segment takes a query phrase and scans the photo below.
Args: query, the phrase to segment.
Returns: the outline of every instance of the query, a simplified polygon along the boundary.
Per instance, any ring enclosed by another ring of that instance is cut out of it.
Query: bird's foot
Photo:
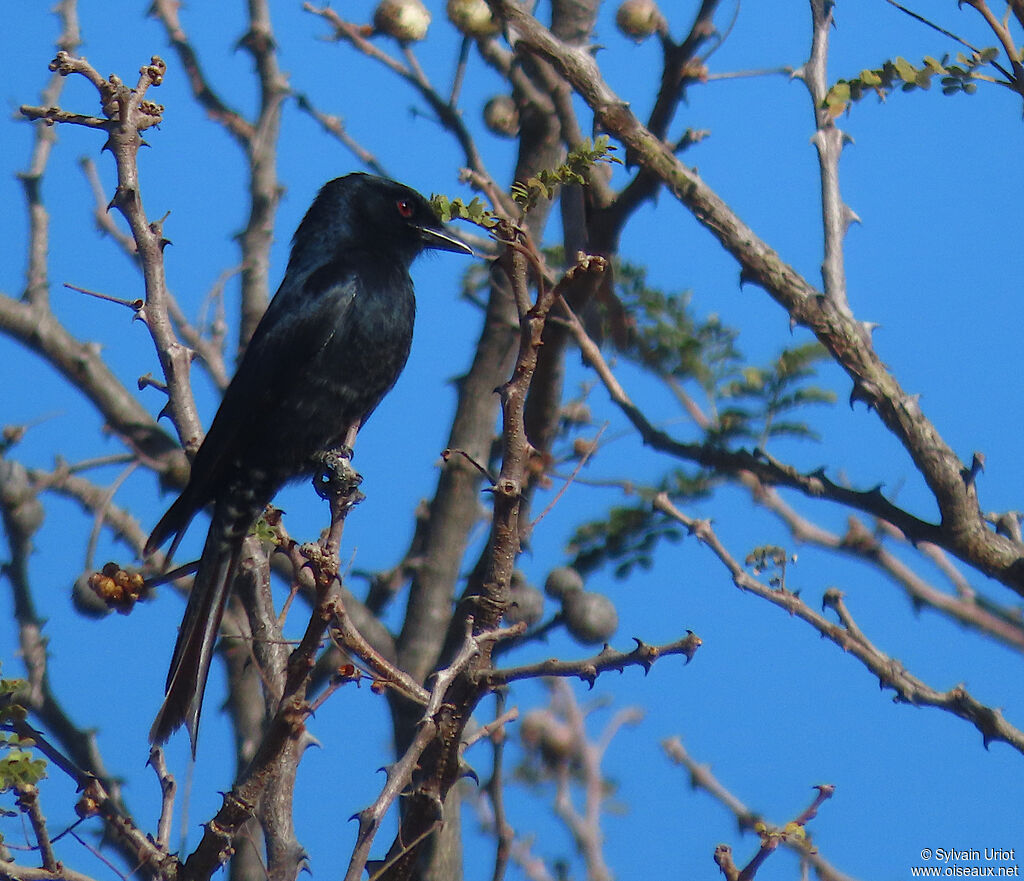
[[[313,479],[313,486],[318,495],[325,500],[332,501],[355,495],[363,477],[351,466],[352,450],[343,446],[325,452],[317,457],[317,466]]]
[[[313,482],[315,490],[321,497],[329,502],[331,514],[331,524],[321,542],[326,552],[336,558],[340,544],[342,529],[348,513],[366,497],[357,489],[362,481],[362,476],[351,467],[350,450],[345,450],[350,455],[343,455],[337,450],[325,452],[320,458],[320,464],[314,476]]]

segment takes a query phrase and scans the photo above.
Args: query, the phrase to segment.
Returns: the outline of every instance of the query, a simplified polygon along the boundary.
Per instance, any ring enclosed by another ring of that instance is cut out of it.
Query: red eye
[[[396,202],[396,206],[399,214],[404,218],[407,219],[411,218],[414,212],[414,206],[409,200],[401,199]]]

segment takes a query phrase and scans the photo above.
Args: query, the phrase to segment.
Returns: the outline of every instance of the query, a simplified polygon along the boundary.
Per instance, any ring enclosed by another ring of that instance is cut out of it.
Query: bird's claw
[[[327,501],[351,495],[361,483],[363,478],[351,465],[352,450],[347,447],[340,447],[324,453],[318,457],[318,464],[313,479],[313,486],[319,496]]]

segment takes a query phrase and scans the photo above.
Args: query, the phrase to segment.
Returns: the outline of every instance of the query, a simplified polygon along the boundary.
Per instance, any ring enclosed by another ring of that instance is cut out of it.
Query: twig
[[[93,216],[98,229],[102,233],[110,236],[137,268],[141,268],[138,259],[138,252],[134,238],[129,234],[124,233],[117,225],[109,211],[108,200],[104,192],[95,163],[91,157],[86,156],[79,159],[79,164],[93,192],[94,202]]]
[[[515,839],[515,832],[507,818],[504,801],[504,763],[506,736],[504,725],[494,727],[494,732],[490,737],[492,744],[492,773],[484,787],[492,805],[494,828],[496,839],[495,862],[491,881],[503,881],[504,876],[511,853],[512,844]],[[499,721],[512,713],[516,713],[515,707],[510,713],[505,713],[506,691],[500,689],[496,691],[495,719],[486,727],[497,726]]]
[[[801,473],[760,451],[753,453],[745,450],[731,451],[718,444],[687,443],[675,440],[664,430],[654,425],[633,401],[616,377],[597,344],[590,338],[582,324],[563,299],[559,305],[565,315],[585,362],[595,371],[614,402],[635,427],[647,445],[678,458],[694,462],[710,469],[729,473],[750,472],[766,485],[779,485],[791,487],[812,498],[827,498],[853,508],[866,511],[899,527],[909,538],[942,543],[942,536],[939,528],[916,517],[887,501],[878,490],[867,492],[854,491],[829,479],[821,469],[810,473]]]
[[[392,177],[373,153],[364,147],[347,132],[343,121],[340,117],[324,113],[314,106],[308,96],[302,93],[297,93],[294,97],[298,107],[318,122],[323,129],[338,140],[366,167],[379,176],[386,177]]]
[[[670,760],[686,768],[689,773],[691,788],[703,790],[734,814],[741,831],[754,831],[757,823],[762,822],[762,817],[750,809],[715,777],[708,766],[699,764],[685,749],[680,738],[676,736],[661,741],[662,748]],[[811,851],[795,840],[786,839],[782,843],[795,852],[814,869],[820,881],[856,881],[851,877],[841,872],[824,859],[816,849]]]
[[[991,10],[985,0],[963,0],[970,6],[977,10],[1000,42],[1013,68],[1012,75],[994,61],[990,62],[1013,84],[1015,90],[1024,95],[1024,67],[1021,62],[1022,55],[1016,44],[1012,33],[1004,22],[1000,22]]]
[[[92,297],[125,306],[130,309],[135,313],[140,312],[144,305],[144,301],[140,298],[129,300],[91,290],[66,282],[62,285],[67,288]]]
[[[415,88],[437,116],[442,125],[453,134],[464,154],[464,163],[480,177],[493,181],[492,176],[488,173],[470,132],[456,107],[438,93],[430,84],[410,49],[405,52],[407,65],[382,50],[366,38],[362,28],[345,20],[335,11],[329,7],[318,7],[306,1],[303,5],[304,10],[325,20],[334,28],[336,38],[345,41],[368,57],[382,64]],[[495,185],[493,192],[499,196],[501,207],[506,216],[514,216],[517,212],[511,199]]]
[[[46,869],[19,865],[11,861],[0,859],[0,877],[20,881],[59,881],[82,881],[98,881],[93,877],[66,867],[62,865],[59,876]]]
[[[993,741],[1002,741],[1024,754],[1024,732],[1006,722],[1000,709],[983,705],[967,692],[964,686],[958,685],[945,692],[939,692],[905,670],[900,662],[880,651],[856,627],[843,602],[841,593],[833,588],[826,591],[822,605],[835,609],[842,624],[834,624],[806,604],[798,595],[787,590],[770,587],[751,577],[719,540],[708,521],[689,517],[673,505],[665,493],[655,498],[654,507],[685,526],[700,542],[708,547],[729,571],[735,586],[766,600],[811,625],[822,635],[856,658],[879,679],[880,686],[895,690],[894,701],[919,706],[931,706],[942,709],[971,723],[981,734],[986,747]]]
[[[740,871],[732,861],[732,848],[725,844],[719,844],[715,849],[714,860],[728,881],[751,881],[760,867],[771,853],[775,851],[781,843],[790,841],[799,842],[804,841],[806,837],[803,827],[816,816],[818,807],[834,793],[835,786],[829,784],[823,784],[814,787],[818,792],[812,804],[782,830],[774,830],[766,829],[759,832],[762,840],[759,850],[747,865]],[[810,847],[805,842],[804,847]]]
[[[780,75],[789,77],[793,76],[794,70],[791,66],[783,66],[779,67],[714,73],[709,73],[705,78],[707,82],[746,78],[754,78],[763,76]]]
[[[156,842],[158,847],[165,850],[168,848],[173,824],[173,811],[176,788],[176,783],[173,776],[168,771],[163,750],[160,746],[152,746],[148,762],[156,774],[162,792],[161,808],[157,828]]]
[[[514,0],[489,0],[490,5],[507,21],[516,47],[552,62],[594,111],[596,122],[630,150],[636,161],[662,182],[739,263],[742,281],[757,283],[785,309],[795,324],[809,328],[854,381],[853,398],[873,407],[888,430],[899,440],[928,484],[941,514],[941,528],[933,528],[941,545],[965,561],[1024,595],[1024,572],[1018,564],[1019,552],[1012,542],[988,529],[981,518],[976,486],[963,481],[964,464],[924,414],[918,401],[903,390],[863,334],[863,328],[811,285],[749,228],[693,170],[683,165],[667,148],[662,138],[638,121],[628,106],[605,82],[591,53],[562,42]]]
[[[102,529],[106,521],[108,510],[117,491],[138,467],[139,463],[132,461],[115,479],[107,489],[105,497],[95,511],[93,525],[87,543],[86,549],[85,566],[87,570],[92,568],[95,551]]]
[[[959,36],[906,7],[895,0],[885,0],[892,6],[914,19],[971,50],[975,54],[980,54],[981,50]],[[992,64],[1011,84],[1015,78],[993,59]],[[1010,60],[1020,60],[1015,48],[1009,53]],[[998,37],[1001,27],[993,29]],[[964,1],[977,8],[975,3]]]
[[[553,498],[544,509],[530,524],[530,530],[534,529],[537,525],[554,507],[572,484],[593,453],[596,449],[601,436],[608,427],[609,423],[605,422],[587,448],[573,471]]]
[[[406,673],[391,663],[375,650],[355,627],[343,604],[339,604],[330,634],[342,650],[352,654],[364,661],[377,677],[376,682],[380,687],[393,689],[415,703],[426,706],[429,700],[429,692]]]
[[[14,788],[16,799],[16,805],[27,815],[36,840],[36,846],[39,851],[42,862],[42,868],[53,873],[58,873],[59,867],[39,801],[39,792],[37,786],[30,784],[16,784]]]
[[[478,681],[491,688],[518,680],[546,676],[577,677],[593,685],[598,675],[611,670],[622,672],[627,666],[641,666],[647,671],[659,657],[682,654],[689,663],[703,642],[695,633],[688,632],[687,636],[672,642],[656,646],[645,643],[634,637],[637,647],[627,654],[606,646],[598,655],[577,661],[565,661],[553,659],[533,664],[504,669],[489,669],[478,674]]]
[[[465,450],[457,449],[444,449],[441,454],[441,460],[447,463],[452,455],[456,455],[461,457],[476,469],[487,481],[489,485],[493,487],[497,481],[486,467],[480,463]]]
[[[846,139],[826,105],[825,98],[828,90],[827,73],[828,42],[833,23],[831,0],[811,0],[812,20],[812,42],[810,59],[793,74],[805,83],[811,98],[816,130],[812,140],[817,150],[822,198],[822,215],[824,234],[824,259],[822,265],[823,288],[826,296],[846,315],[852,317],[847,298],[843,243],[850,224],[858,218],[842,199],[839,183],[839,160]]]
[[[463,753],[481,740],[487,738],[496,743],[505,741],[506,734],[504,730],[505,726],[519,718],[519,709],[514,707],[510,710],[497,712],[495,718],[490,722],[477,728],[471,735],[462,741],[461,748]],[[499,690],[495,695],[500,697],[503,693]]]
[[[75,754],[67,755],[54,745],[45,734],[27,721],[9,717],[3,726],[22,737],[34,740],[34,747],[54,765],[59,768],[75,782],[81,794],[79,804],[84,813],[102,815],[108,836],[126,860],[140,866],[147,863],[158,869],[167,857],[138,826],[122,805],[119,798],[110,794],[117,791],[114,781],[108,787],[98,776],[83,768],[75,761]],[[54,728],[51,720],[40,714],[49,728]],[[83,752],[82,746],[78,746],[76,752]],[[68,832],[77,838],[73,829]]]
[[[437,734],[437,718],[448,690],[452,683],[481,651],[481,645],[503,637],[501,631],[475,632],[473,618],[467,619],[462,646],[452,663],[436,675],[415,739],[402,757],[394,764],[386,768],[387,780],[380,794],[373,804],[358,813],[359,831],[356,843],[344,881],[359,881],[366,864],[373,840],[390,806],[409,783],[424,751]],[[414,839],[409,839],[400,847],[393,845],[384,867],[374,877],[382,873],[399,859],[407,855],[440,821],[439,817]]]
[[[763,485],[752,474],[738,474],[739,481],[750,490],[753,502],[776,514],[787,526],[797,541],[852,556],[875,566],[902,588],[915,607],[930,607],[968,627],[979,631],[1019,651],[1024,651],[1024,625],[1019,612],[981,600],[941,549],[927,542],[917,542],[916,550],[929,559],[953,582],[958,595],[954,596],[934,586],[894,554],[887,550],[883,542],[885,536],[906,545],[906,536],[884,520],[876,520],[874,533],[852,514],[848,519],[846,532],[842,534],[834,533],[808,520],[786,503],[774,488]]]
[[[455,106],[457,105],[466,71],[470,49],[472,44],[471,38],[467,36],[463,36],[460,47],[455,73],[452,80],[452,85],[448,100],[449,106]]]
[[[338,564],[336,554],[324,554],[309,562],[316,571],[317,601],[304,634],[288,658],[286,675],[280,700],[250,763],[224,797],[222,807],[206,826],[203,837],[196,848],[178,869],[190,876],[208,876],[228,859],[232,838],[255,814],[261,798],[277,776],[293,768],[298,760],[294,750],[300,739],[311,708],[306,698],[310,675],[326,629],[340,609],[341,586],[337,578]],[[331,500],[332,522],[328,531],[331,543],[339,542],[345,518],[360,497],[358,482],[341,480],[334,485],[339,494]]]

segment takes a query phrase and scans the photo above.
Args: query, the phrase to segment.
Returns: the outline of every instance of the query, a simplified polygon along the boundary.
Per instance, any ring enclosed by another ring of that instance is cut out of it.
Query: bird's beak
[[[436,228],[422,226],[418,228],[425,248],[474,255],[472,249],[464,242],[445,228]]]

